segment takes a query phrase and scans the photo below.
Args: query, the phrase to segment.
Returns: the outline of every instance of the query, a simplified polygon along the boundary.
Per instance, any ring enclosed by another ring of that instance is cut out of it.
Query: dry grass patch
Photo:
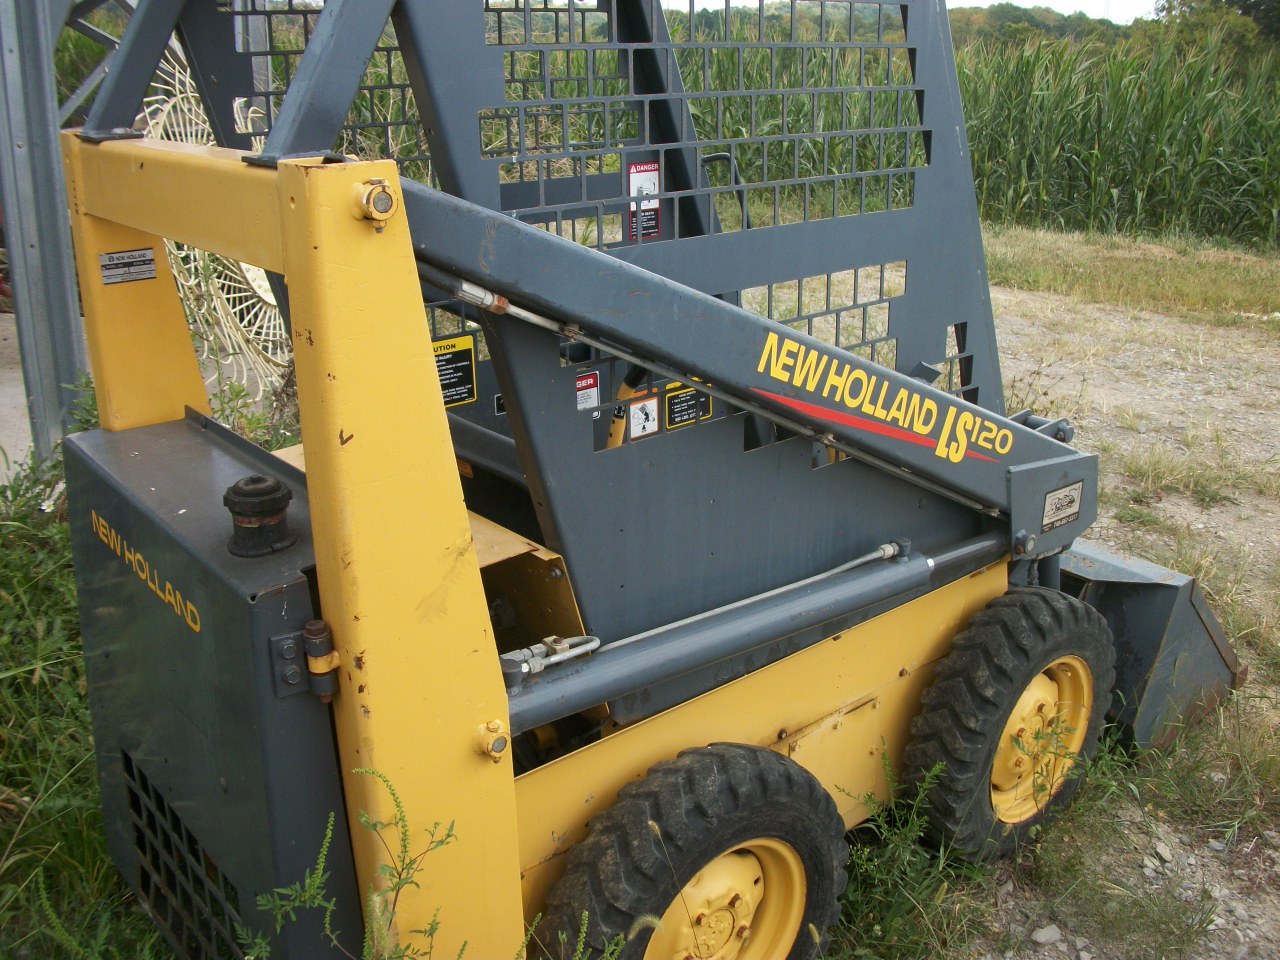
[[[1182,318],[1280,333],[1280,257],[1210,247],[1195,240],[1173,238],[1158,244],[1137,242],[1129,238],[1095,234],[1066,234],[1044,230],[989,225],[983,230],[991,283],[1022,289],[1048,291],[1140,310],[1154,310]]]

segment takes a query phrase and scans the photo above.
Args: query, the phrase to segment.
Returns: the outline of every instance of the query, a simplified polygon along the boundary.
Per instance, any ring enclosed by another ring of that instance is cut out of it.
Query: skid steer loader
[[[1079,543],[1097,513],[1097,459],[1072,448],[1068,422],[1005,408],[946,10],[939,0],[659,4],[656,0],[140,0],[84,128],[64,138],[77,261],[103,428],[66,441],[70,507],[103,809],[113,859],[182,957],[241,958],[246,934],[266,938],[278,959],[359,954],[364,923],[388,923],[401,942],[484,959],[514,957],[536,916],[533,951],[571,957],[582,923],[591,956],[649,916],[622,956],[753,960],[815,956],[836,917],[847,851],[843,835],[888,788],[884,761],[910,779],[943,770],[928,796],[934,835],[979,860],[1005,854],[1064,805],[1108,715],[1140,746],[1158,745],[1237,682],[1236,660],[1193,580]],[[270,454],[214,423],[164,249],[165,239],[265,270],[290,324],[302,445]],[[134,121],[166,44],[177,34],[219,145],[196,147],[139,139]],[[303,911],[277,929],[257,898],[301,879],[323,846],[330,915]],[[397,840],[413,855],[447,835],[388,912],[377,893]]]

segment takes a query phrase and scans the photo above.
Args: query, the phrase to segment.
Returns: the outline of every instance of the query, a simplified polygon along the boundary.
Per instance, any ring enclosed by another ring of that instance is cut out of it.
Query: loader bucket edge
[[[1063,589],[1080,597],[1103,614],[1114,635],[1116,647],[1116,688],[1112,716],[1140,750],[1168,746],[1183,728],[1208,713],[1244,681],[1246,674],[1195,578],[1140,559],[1115,554],[1095,544],[1077,543],[1062,556]]]

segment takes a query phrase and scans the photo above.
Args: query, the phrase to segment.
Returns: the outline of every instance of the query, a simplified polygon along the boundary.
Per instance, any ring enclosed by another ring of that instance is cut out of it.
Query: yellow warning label
[[[464,335],[433,342],[433,349],[437,372],[446,408],[473,402],[477,397],[475,339],[474,335]]]
[[[691,388],[676,389],[682,386],[678,383],[669,384],[664,398],[666,429],[671,430],[710,418],[713,413],[712,398]]]

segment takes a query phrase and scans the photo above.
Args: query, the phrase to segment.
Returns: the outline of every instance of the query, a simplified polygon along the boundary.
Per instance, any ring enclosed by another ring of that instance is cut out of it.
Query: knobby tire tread
[[[847,853],[842,820],[830,795],[813,776],[793,761],[770,750],[741,744],[716,744],[684,751],[678,757],[655,764],[644,779],[623,787],[616,803],[590,821],[588,837],[568,853],[565,873],[548,895],[545,918],[535,936],[556,960],[572,958],[584,911],[587,916],[587,957],[595,958],[619,933],[625,936],[640,917],[661,915],[702,863],[686,863],[682,858],[701,857],[719,829],[739,830],[724,841],[726,846],[759,836],[779,836],[767,824],[749,838],[741,831],[755,809],[776,815],[780,810],[802,811],[812,833],[811,843],[826,862],[818,866],[829,889],[812,897],[791,957],[804,959],[819,952],[805,928],[812,918],[823,933],[838,917],[838,899],[845,886]],[[623,950],[623,960],[642,957],[649,938],[643,933]],[[812,883],[813,865],[805,864]],[[652,825],[660,825],[661,843]]]
[[[1078,780],[1070,777],[1036,815],[1019,824],[1003,824],[996,819],[990,802],[990,764],[1011,709],[1032,677],[1056,658],[1068,654],[1083,656],[1093,675],[1094,704],[1081,756],[1086,759],[1093,753],[1114,686],[1114,648],[1106,622],[1094,607],[1049,587],[1016,588],[990,602],[955,639],[952,649],[937,667],[933,683],[921,694],[922,712],[912,721],[912,740],[904,755],[907,782],[911,789],[920,789],[930,772],[941,764],[942,773],[926,794],[929,837],[967,859],[982,861],[1006,855],[1028,838],[1033,828],[1051,821],[1070,799]]]

